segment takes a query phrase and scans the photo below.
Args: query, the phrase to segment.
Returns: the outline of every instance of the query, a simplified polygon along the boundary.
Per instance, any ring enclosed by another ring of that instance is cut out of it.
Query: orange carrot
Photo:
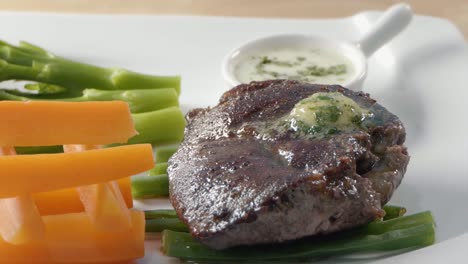
[[[34,193],[33,197],[39,211],[40,215],[50,215],[68,213],[75,213],[84,211],[84,207],[77,192],[76,188],[69,188],[48,192]],[[133,208],[133,201],[131,191],[131,184],[130,177],[126,177],[118,180],[119,188],[122,194],[126,204],[128,208]]]
[[[47,216],[42,217],[46,227],[45,240],[21,245],[13,245],[5,242],[0,239],[0,263],[93,263],[107,263],[128,261],[139,258],[144,256],[144,228],[145,224],[143,212],[131,210],[130,212],[132,224],[132,230],[111,232],[97,232],[85,212]]]
[[[112,232],[123,230],[127,230],[131,228],[131,221],[129,211],[125,204],[121,195],[120,191],[116,192],[114,188],[116,183],[113,181],[111,182],[102,183],[79,187],[77,189],[86,212],[88,215],[95,229]]]
[[[68,188],[54,191],[46,192],[34,193],[32,195],[40,214],[43,216],[48,215],[53,215],[67,213],[75,213],[84,211],[84,207],[79,198],[76,188]]]
[[[36,206],[30,194],[25,194],[10,198],[6,198],[0,199],[0,237],[9,243],[17,245],[20,244],[29,243],[33,241],[38,241],[44,238],[44,224]]]
[[[113,231],[130,229],[131,225],[130,215],[121,192],[116,181],[110,181],[112,182],[99,183],[91,185],[77,187],[77,190],[86,212],[90,218],[92,223],[97,229]],[[65,153],[79,152],[101,148],[101,146],[95,145],[64,145],[63,148]]]
[[[87,185],[104,182],[126,177],[148,170],[154,166],[152,149],[150,144],[139,144],[73,153],[48,154],[6,156],[0,157],[0,198],[13,197],[20,193],[29,193],[44,192],[77,186]]]
[[[39,240],[44,238],[44,227],[42,219],[34,202],[30,194],[21,194],[12,198],[6,198],[0,199],[0,237],[9,243],[14,244],[21,244]],[[16,155],[14,148],[10,147],[0,147],[0,155]]]
[[[0,146],[41,146],[71,144],[101,144],[124,143],[128,141],[128,139],[137,134],[131,117],[129,108],[127,103],[119,101],[103,102],[62,102],[30,101],[26,102],[8,101],[2,101],[0,104],[0,114],[1,118],[0,127]]]

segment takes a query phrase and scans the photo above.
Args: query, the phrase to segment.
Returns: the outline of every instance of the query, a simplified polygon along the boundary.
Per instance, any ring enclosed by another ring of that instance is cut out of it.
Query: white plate
[[[380,259],[378,263],[406,263],[410,262],[441,263],[444,254],[450,254],[450,263],[467,263],[468,235],[460,236],[468,231],[468,121],[468,47],[462,36],[450,22],[436,18],[417,16],[407,29],[390,44],[375,54],[369,62],[369,75],[363,88],[391,111],[398,115],[405,124],[408,132],[407,145],[412,157],[405,179],[390,203],[407,206],[410,213],[426,210],[432,210],[437,222],[437,241],[446,243],[390,258]],[[87,62],[107,66],[118,66],[153,74],[181,74],[183,78],[181,102],[185,110],[215,104],[222,93],[226,90],[220,72],[220,66],[223,56],[231,49],[248,40],[278,33],[312,33],[334,38],[356,40],[378,16],[378,12],[368,12],[342,19],[318,20],[296,20],[154,16],[59,15],[22,13],[0,13],[0,38],[10,41],[25,40],[45,47],[60,55]],[[178,263],[175,259],[166,258],[160,254],[158,241],[150,240],[147,244],[147,256],[138,263]],[[144,206],[157,207],[168,205],[165,201],[150,201]],[[347,262],[351,258],[341,258],[336,260]],[[376,260],[361,260],[367,262]]]

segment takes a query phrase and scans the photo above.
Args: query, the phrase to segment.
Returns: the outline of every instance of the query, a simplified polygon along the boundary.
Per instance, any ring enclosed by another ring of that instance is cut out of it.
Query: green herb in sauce
[[[347,71],[347,66],[343,64],[337,64],[339,65],[335,65],[327,67],[320,67],[315,65],[306,67],[306,70],[298,70],[297,73],[302,76],[318,76],[337,75],[341,75],[346,73]]]
[[[290,79],[295,80],[307,82],[314,81],[316,80],[310,77],[326,76],[331,75],[341,75],[347,73],[347,66],[344,64],[340,64],[334,65],[327,67],[320,67],[315,65],[311,66],[306,66],[306,70],[296,70],[296,75],[290,75],[276,71],[268,70],[266,65],[272,65],[283,68],[289,68],[298,66],[299,69],[305,67],[304,63],[307,59],[304,57],[297,57],[295,61],[291,61],[279,60],[276,58],[271,58],[267,56],[263,56],[259,61],[256,66],[256,74],[261,75],[269,75],[274,78]],[[252,57],[252,59],[256,59],[256,57]]]
[[[354,73],[354,67],[350,60],[344,56],[336,53],[332,50],[312,48],[310,47],[283,47],[277,48],[267,49],[255,55],[253,55],[240,62],[236,67],[236,77],[242,82],[247,83],[251,81],[258,81],[272,79],[286,79],[297,80],[303,82],[327,84],[344,84]]]

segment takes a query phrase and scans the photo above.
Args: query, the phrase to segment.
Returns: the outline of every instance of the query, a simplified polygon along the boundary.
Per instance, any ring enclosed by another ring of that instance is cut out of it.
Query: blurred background
[[[162,14],[228,16],[271,17],[306,18],[341,17],[350,15],[365,10],[382,10],[391,5],[402,1],[388,0],[325,0],[321,1],[315,0],[38,0],[0,0],[0,10],[34,11],[49,12],[99,13],[138,14]],[[407,0],[417,14],[435,16],[449,19],[462,31],[466,39],[468,39],[468,0]]]

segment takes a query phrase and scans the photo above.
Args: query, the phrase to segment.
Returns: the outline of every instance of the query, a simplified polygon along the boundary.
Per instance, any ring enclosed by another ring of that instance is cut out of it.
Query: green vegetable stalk
[[[152,219],[146,220],[145,231],[146,232],[161,232],[164,230],[169,230],[181,232],[187,232],[189,231],[187,226],[178,219],[176,218],[161,218],[157,219]]]
[[[132,116],[135,123],[135,129],[140,133],[129,140],[128,144],[149,143],[157,145],[172,143],[178,143],[183,139],[186,122],[183,114],[179,107],[171,107],[151,112],[133,114]]]
[[[44,84],[35,84],[34,88],[42,89],[42,93],[37,95],[15,91],[14,92],[0,89],[0,100],[13,100],[17,101],[38,100],[51,100],[75,102],[96,101],[112,101],[117,100],[127,102],[132,113],[140,113],[158,110],[179,105],[178,100],[178,96],[175,90],[171,88],[151,89],[120,90],[110,91],[91,89],[84,89],[80,97],[63,98],[61,93],[48,93],[43,91],[50,91],[51,85],[44,86]],[[56,88],[61,86],[52,86]]]
[[[108,90],[148,89],[163,88],[174,88],[180,95],[180,78],[177,76],[156,76],[138,73],[122,69],[108,68],[100,67],[77,62],[56,56],[49,52],[43,49],[28,43],[22,42],[19,47],[0,41],[0,81],[9,80],[27,80],[63,86],[67,88],[77,88],[75,89],[94,88]]]
[[[178,148],[178,145],[169,145],[165,146],[157,147],[155,153],[155,157],[157,161],[161,161],[161,163],[156,163],[155,167],[149,171],[147,175],[140,175],[132,177],[132,193],[133,197],[137,199],[148,198],[152,198],[169,197],[169,181],[167,173],[167,162],[168,160]],[[153,224],[157,225],[156,222],[158,221],[153,221]],[[177,231],[182,229],[172,229]],[[153,227],[151,230],[155,230]],[[175,213],[172,214],[175,216]],[[166,224],[170,223],[165,222]]]
[[[159,209],[155,210],[148,210],[144,212],[145,214],[145,219],[149,219],[166,218],[178,218],[178,217],[174,209]]]
[[[133,176],[131,180],[132,196],[136,199],[166,197],[169,195],[169,183],[167,174],[162,174],[160,175],[156,175],[152,176],[146,175],[141,175]]]
[[[178,232],[167,230],[163,230],[163,250],[166,255],[187,260],[232,261],[252,261],[256,260],[281,261],[293,261],[308,260],[326,257],[348,254],[358,252],[362,253],[376,251],[389,251],[428,246],[434,243],[434,228],[433,224],[429,223],[400,230],[393,230],[383,234],[377,235],[363,235],[356,237],[332,240],[326,239],[322,241],[312,241],[309,243],[302,241],[286,245],[267,248],[258,247],[229,249],[219,251],[210,249],[196,241],[188,233]]]
[[[161,146],[157,148],[156,147],[155,154],[156,162],[159,163],[168,162],[168,161],[172,155],[176,152],[179,146],[180,145],[175,145]]]
[[[358,233],[377,234],[381,234],[394,229],[401,229],[411,225],[418,225],[427,223],[433,221],[432,214],[426,212],[410,215],[403,218],[399,218],[403,215],[396,216],[390,220],[378,221],[372,222],[362,227],[357,228],[349,231],[341,232],[341,236],[346,235],[353,235]],[[158,210],[153,210],[145,211],[145,218],[148,219],[173,218],[177,219],[177,215],[174,209],[160,209]],[[385,210],[397,208],[402,208],[404,207],[393,206],[385,206]],[[177,230],[166,228],[172,230],[177,231]]]
[[[162,162],[164,163],[157,163],[148,173],[149,176],[159,175],[162,174],[166,174],[167,172],[168,163],[166,162]]]
[[[149,171],[147,175],[141,176],[137,176],[132,178],[132,193],[135,198],[146,198],[165,197],[169,197],[169,182],[167,172],[168,163],[167,162],[172,155],[177,151],[179,145],[175,144],[176,145],[169,145],[157,147],[155,151],[155,158],[157,162],[153,168]]]
[[[352,253],[356,252],[387,251],[427,246],[433,244],[435,239],[434,221],[430,212],[424,212],[418,214],[396,218],[388,221],[373,222],[367,226],[350,231],[319,237],[302,239],[297,241],[278,245],[233,248],[224,250],[213,250],[196,241],[190,234],[168,230],[163,231],[162,242],[163,250],[166,255],[188,260],[223,261],[292,261],[307,260]]]
[[[145,211],[146,227],[146,232],[161,232],[164,230],[170,230],[182,232],[189,232],[188,228],[183,222],[178,219],[177,215],[174,210],[168,209],[164,209],[158,210]]]
[[[406,208],[398,206],[389,205],[385,205],[384,208],[386,214],[385,215],[383,219],[384,220],[388,220],[396,218],[402,216],[407,212]]]

